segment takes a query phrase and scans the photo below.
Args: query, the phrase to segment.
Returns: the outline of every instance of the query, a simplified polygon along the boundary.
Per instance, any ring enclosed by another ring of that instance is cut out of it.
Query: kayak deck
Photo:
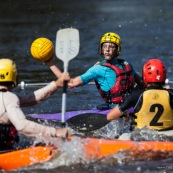
[[[110,111],[112,109],[100,110],[96,108],[92,108],[92,109],[85,110],[69,111],[66,112],[65,120],[67,120],[73,117],[85,114],[102,114],[106,116]],[[60,112],[58,113],[54,113],[38,114],[29,114],[25,116],[27,117],[36,118],[50,120],[54,120],[61,121],[62,117],[62,113]],[[129,113],[133,113],[134,112],[133,108],[131,108],[128,111]]]
[[[100,110],[93,108],[94,109],[87,110],[71,111],[66,112],[65,120],[67,120],[78,115],[81,115],[89,113],[98,114],[102,114],[106,116],[107,114],[110,110],[111,109],[107,110]],[[27,117],[36,118],[48,120],[54,120],[61,121],[62,117],[62,113],[61,112],[59,113],[53,113],[47,114],[49,113],[43,114],[30,114],[26,115]]]

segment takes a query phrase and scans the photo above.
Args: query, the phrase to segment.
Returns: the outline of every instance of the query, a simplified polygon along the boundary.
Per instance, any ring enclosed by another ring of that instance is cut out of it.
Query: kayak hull
[[[127,141],[121,140],[111,140],[92,138],[83,138],[75,137],[76,138],[80,138],[77,140],[86,140],[83,144],[85,150],[84,157],[88,158],[89,159],[100,159],[110,155],[115,154],[120,151],[130,150],[135,151],[146,151],[144,152],[153,151],[158,151],[169,152],[173,152],[173,142],[167,142],[145,141],[140,141],[142,142],[133,141],[125,140]],[[55,154],[57,150],[55,147],[50,147],[38,146],[36,147],[32,147],[25,149],[0,154],[0,168],[9,171],[7,170],[12,170],[31,165],[47,161],[54,157]],[[69,141],[74,139],[74,137],[71,137]]]
[[[86,148],[86,156],[90,158],[97,158],[99,159],[116,153],[120,151],[128,150],[137,151],[147,151],[145,152],[151,151],[155,151],[173,152],[173,142],[169,142],[153,141],[140,141],[122,140],[107,140],[103,139],[87,138],[87,139],[89,142],[90,143],[85,146]]]
[[[32,165],[36,163],[39,163],[44,162],[49,160],[54,156],[55,152],[56,151],[54,147],[48,147],[40,146],[36,147],[32,147],[24,149],[13,151],[8,152],[0,154],[0,168],[6,170],[11,170],[23,167]]]

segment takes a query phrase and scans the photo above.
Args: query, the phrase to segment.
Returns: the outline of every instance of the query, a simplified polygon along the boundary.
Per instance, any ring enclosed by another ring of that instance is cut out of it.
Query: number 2
[[[163,126],[163,122],[158,122],[158,121],[162,114],[164,110],[164,107],[160,104],[153,104],[150,108],[150,112],[155,112],[156,108],[158,108],[158,109],[153,119],[151,120],[150,125],[151,126]]]

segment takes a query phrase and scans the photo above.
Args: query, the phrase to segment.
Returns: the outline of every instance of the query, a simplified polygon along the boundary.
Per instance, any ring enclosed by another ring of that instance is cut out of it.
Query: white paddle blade
[[[69,61],[75,57],[76,57],[79,51],[79,31],[77,29],[71,28],[64,28],[66,29],[61,29],[57,31],[56,40],[56,51],[55,51],[57,58],[58,58],[63,61],[65,66],[67,66]]]

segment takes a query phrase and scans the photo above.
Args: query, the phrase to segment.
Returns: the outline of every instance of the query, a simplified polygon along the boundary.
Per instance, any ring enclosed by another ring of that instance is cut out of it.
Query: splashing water
[[[138,141],[148,141],[146,140],[151,141],[173,141],[173,135],[171,136],[167,136],[163,134],[158,134],[160,133],[154,130],[149,129],[146,127],[145,127],[141,129],[135,129],[131,134],[131,140]]]
[[[124,118],[120,118],[116,120],[114,120],[112,121],[105,126],[98,130],[94,132],[93,136],[98,136],[103,137],[109,139],[113,139],[117,138],[123,133],[127,133],[131,132],[131,119]]]
[[[80,141],[78,137],[73,137],[73,139],[69,140],[55,139],[51,139],[51,145],[58,146],[58,150],[54,158],[48,161],[43,163],[39,163],[29,167],[29,169],[27,166],[27,170],[30,169],[30,170],[37,169],[52,169],[63,166],[67,166],[80,164],[84,164],[89,165],[93,160],[86,157],[85,156],[85,147],[84,147],[87,142],[87,140],[85,139],[80,139]],[[40,143],[42,140],[43,142],[43,138],[37,138],[35,142],[36,143]],[[50,139],[46,138],[48,139],[44,139],[44,142],[45,142],[50,144]],[[24,170],[23,167],[22,170]],[[33,159],[35,158],[30,158]]]

